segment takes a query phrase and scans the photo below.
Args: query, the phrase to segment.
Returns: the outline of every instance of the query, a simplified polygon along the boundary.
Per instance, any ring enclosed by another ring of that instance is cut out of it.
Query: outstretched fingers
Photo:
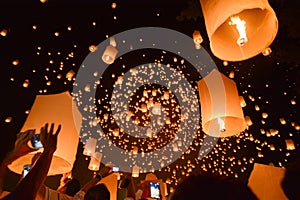
[[[58,129],[56,131],[55,136],[57,136],[61,130],[61,124],[59,124]]]

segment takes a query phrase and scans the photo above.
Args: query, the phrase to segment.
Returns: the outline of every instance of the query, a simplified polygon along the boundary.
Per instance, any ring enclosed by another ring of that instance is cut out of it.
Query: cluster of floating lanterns
[[[218,3],[214,4],[207,3],[207,0],[200,0],[202,5],[212,52],[221,59],[224,60],[223,65],[228,66],[230,61],[241,61],[261,53],[265,56],[270,55],[272,51],[269,46],[275,37],[277,30],[277,21],[274,17],[274,12],[264,0],[261,8],[253,9],[258,13],[241,12],[238,16],[233,14],[238,12],[231,13],[227,10],[221,7]],[[148,128],[142,137],[154,139],[148,141],[136,139],[134,143],[130,143],[130,137],[125,135],[122,128],[114,126],[108,126],[115,123],[115,119],[111,114],[111,107],[107,106],[98,108],[98,113],[100,117],[96,119],[92,118],[84,119],[90,121],[90,125],[93,126],[100,124],[109,131],[101,136],[108,136],[112,142],[128,151],[131,151],[133,156],[144,151],[145,152],[157,149],[176,137],[177,125],[179,120],[184,116],[174,94],[170,91],[163,88],[149,86],[134,91],[141,96],[136,97],[135,104],[131,105],[127,115],[131,119],[135,119],[134,122],[142,126],[149,125],[149,115],[153,114],[158,116],[162,113],[166,113],[162,123],[167,124],[162,130],[166,136],[165,141],[160,141],[159,135],[153,130]],[[263,158],[262,148],[266,147],[271,151],[277,151],[276,146],[266,141],[260,141],[256,135],[256,133],[250,134],[251,128],[256,122],[251,120],[252,116],[247,116],[239,115],[238,119],[242,119],[243,123],[238,131],[234,132],[234,136],[221,138],[209,154],[202,158],[195,157],[191,158],[187,158],[199,151],[199,146],[211,145],[203,140],[209,136],[200,131],[200,123],[197,135],[193,143],[178,161],[169,166],[165,166],[160,170],[171,173],[171,178],[167,179],[168,184],[177,184],[180,177],[187,176],[199,167],[204,171],[210,171],[224,175],[236,177],[247,170],[247,165],[254,163],[256,158],[238,155],[247,147],[247,141],[255,144],[258,158]],[[97,141],[87,134],[82,137],[89,137],[85,145],[84,155],[91,156],[89,169],[95,171],[98,169],[103,155],[99,152],[95,151]],[[116,44],[112,39],[104,51],[101,59],[108,64],[112,64],[116,58],[118,52]],[[251,23],[252,23],[251,16],[256,14],[267,16],[261,23],[265,23],[269,26],[258,26],[264,29],[256,32],[263,37],[246,34],[253,29]],[[64,65],[61,61],[60,66],[61,72],[55,71],[57,79],[72,82],[75,77],[75,71],[70,69],[64,75],[62,71]],[[215,123],[221,134],[229,130],[228,123],[223,116],[217,117]],[[278,137],[282,134],[275,128],[271,129],[260,129],[260,135],[264,135],[268,138],[274,137]],[[286,126],[290,124],[296,131],[300,131],[300,125],[285,118],[279,118],[278,123]],[[196,49],[200,49],[203,39],[199,31],[195,30],[193,34],[193,38]],[[92,99],[102,105],[108,105],[119,97],[114,95],[110,101],[107,96],[112,95],[108,91],[104,99]],[[294,143],[291,135],[290,138],[284,139],[285,147],[287,151],[295,150],[299,144]],[[236,95],[235,102],[239,102],[239,106],[243,108],[247,106],[246,97]],[[123,81],[122,76],[115,76],[115,87],[119,87]],[[137,177],[141,166],[132,166],[133,176]],[[170,153],[179,151],[181,147],[180,143],[176,143],[170,151]],[[229,30],[236,36],[229,39],[224,36],[224,31]],[[133,76],[141,73],[145,73],[143,69],[135,70],[130,71]],[[25,79],[22,84],[24,88],[30,87],[30,79]],[[7,37],[8,33],[8,29],[2,29],[0,33],[1,37]],[[262,112],[261,115],[262,120],[266,120],[271,116],[266,112]],[[91,53],[97,51],[97,46],[91,44],[88,48]],[[255,104],[253,109],[258,112],[263,110],[263,106]],[[20,61],[15,58],[12,62],[12,66],[19,66]],[[233,79],[237,76],[234,71],[230,71],[228,77]],[[220,24],[215,26],[215,17],[222,19]],[[143,141],[151,149],[147,149],[138,143]],[[74,54],[70,53],[65,60],[74,59]],[[296,105],[296,99],[293,97],[290,101],[290,105]],[[184,93],[184,85],[178,85],[178,89],[181,88],[180,92]],[[10,123],[13,117],[6,117],[5,122]],[[256,39],[266,38],[267,42],[262,43]],[[248,100],[254,102],[255,98],[249,94]],[[100,81],[95,85],[105,87],[104,83]],[[85,86],[85,91],[81,92],[88,92],[92,86]],[[87,107],[85,112],[93,112],[93,108]],[[51,79],[45,83],[45,87],[51,85]],[[177,57],[172,65],[179,65]],[[54,32],[55,37],[62,37],[58,32]],[[117,7],[116,3],[111,4],[112,10]],[[254,49],[255,44],[259,44],[258,49]],[[32,26],[33,30],[37,30],[37,26]],[[68,26],[67,30],[72,31],[72,28]],[[216,43],[220,39],[222,40],[221,44]],[[40,91],[47,93],[46,88]],[[234,9],[235,5],[227,5]],[[230,51],[227,47],[231,48],[235,51]],[[249,5],[245,2],[244,8]],[[218,13],[218,16],[214,16],[213,13]],[[37,54],[42,50],[39,47]],[[42,4],[47,1],[41,0]],[[267,122],[261,121],[262,125]],[[213,5],[217,6],[214,8],[210,7]],[[206,125],[204,120],[202,126]],[[288,151],[286,158],[290,155]],[[167,160],[171,158],[161,158]],[[93,26],[97,25],[94,21]],[[53,64],[51,60],[48,63]],[[264,28],[268,28],[267,32]],[[124,123],[126,125],[126,117]],[[100,148],[107,148],[103,146]]]

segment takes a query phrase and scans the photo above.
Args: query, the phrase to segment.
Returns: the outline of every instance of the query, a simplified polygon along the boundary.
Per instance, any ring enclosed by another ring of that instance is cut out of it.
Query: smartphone
[[[113,166],[112,169],[113,172],[119,172],[119,167]]]
[[[43,147],[43,146],[40,140],[40,134],[35,134],[32,136],[31,143],[33,147],[34,148],[38,149]]]
[[[160,184],[157,182],[150,182],[150,197],[153,198],[160,199]]]
[[[23,166],[23,170],[22,175],[24,177],[29,173],[31,166],[30,164],[27,164]]]

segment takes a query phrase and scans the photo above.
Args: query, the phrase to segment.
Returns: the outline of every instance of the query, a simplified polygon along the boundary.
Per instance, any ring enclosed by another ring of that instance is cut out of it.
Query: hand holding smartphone
[[[34,134],[32,137],[31,141],[32,147],[36,149],[43,148],[43,146],[40,140],[40,134]]]
[[[29,173],[31,166],[30,164],[27,164],[23,166],[23,170],[22,174],[23,178]]]
[[[150,196],[151,198],[160,199],[160,184],[157,182],[150,182]]]
[[[119,167],[115,166],[113,166],[112,169],[113,172],[119,172]]]

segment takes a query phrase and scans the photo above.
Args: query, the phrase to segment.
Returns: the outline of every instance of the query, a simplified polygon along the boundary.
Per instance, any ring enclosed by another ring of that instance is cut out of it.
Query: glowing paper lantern
[[[229,78],[233,79],[235,74],[234,75],[234,71],[230,71]]]
[[[262,118],[267,118],[268,116],[268,114],[266,113],[262,113]]]
[[[154,104],[152,109],[152,113],[155,115],[160,115],[162,110],[161,104],[157,102],[155,103]]]
[[[26,79],[23,84],[23,87],[26,88],[29,86],[29,81],[30,80]]]
[[[163,182],[162,187],[162,192],[163,196],[166,196],[164,197],[168,196],[168,194],[167,183]]]
[[[132,177],[136,177],[135,178],[139,177],[139,167],[137,166],[133,166],[132,171]]]
[[[253,123],[250,117],[249,116],[245,116],[245,121],[247,125],[248,126],[254,125],[253,124]]]
[[[1,36],[5,37],[6,36],[8,31],[6,29],[2,29],[0,33]]]
[[[93,45],[92,45],[90,46],[89,47],[89,51],[94,52],[97,50],[97,46]]]
[[[246,126],[242,109],[238,93],[235,82],[227,77],[216,70],[213,70],[210,74],[198,82],[198,88],[200,96],[201,109],[202,115],[202,123],[203,131],[207,134],[211,136],[218,137],[223,137],[235,135],[245,130]]]
[[[239,96],[240,100],[240,103],[241,107],[245,107],[246,105],[246,103],[243,96]]]
[[[110,193],[110,200],[115,200],[119,199],[117,197],[118,181],[118,174],[114,173],[111,174],[101,179],[102,180],[98,183],[96,184],[101,184],[101,183],[105,184],[105,185],[108,189]]]
[[[284,118],[280,118],[280,122],[283,126],[284,125],[286,124],[286,120]]]
[[[88,168],[88,169],[93,171],[97,171],[99,170],[102,157],[102,153],[98,152],[94,152],[91,157],[90,162]]]
[[[12,117],[7,117],[5,120],[6,123],[10,123],[12,119]]]
[[[266,56],[270,55],[272,51],[270,47],[267,48],[262,51],[262,53],[265,57]]]
[[[274,199],[286,200],[287,198],[285,195],[283,189],[282,191],[281,183],[284,176],[285,170],[282,168],[266,165],[255,163],[249,179],[248,185],[253,192],[257,197],[257,198],[263,200]]]
[[[118,51],[114,46],[110,45],[108,46],[107,46],[102,56],[103,63],[104,62],[108,64],[112,64],[114,61],[118,52]]]
[[[68,71],[68,73],[66,75],[67,80],[68,78],[68,81],[71,81],[73,77],[75,74],[76,73],[72,70]]]
[[[275,146],[272,144],[269,145],[270,149],[270,150],[274,151],[275,150]]]
[[[289,150],[295,150],[295,146],[293,140],[291,139],[286,139],[285,141],[286,145],[286,149]]]
[[[89,138],[86,142],[86,143],[84,147],[83,155],[90,156],[95,152],[97,140],[94,138]]]
[[[203,39],[199,31],[197,30],[196,29],[193,33],[193,38],[195,45],[200,45],[203,41]]]
[[[212,51],[215,56],[223,60],[232,61],[239,61],[248,59],[257,55],[270,46],[276,36],[278,29],[278,22],[275,13],[269,4],[267,0],[255,0],[249,1],[243,0],[239,1],[231,0],[200,0],[201,5],[204,16],[207,31],[210,42],[210,46]]]
[[[79,134],[81,126],[82,117],[75,104],[72,100],[72,97],[69,92],[64,92],[59,94],[43,95],[37,95],[33,105],[21,130],[22,131],[30,129],[36,129],[36,132],[39,132],[40,128],[47,123],[55,123],[56,127],[60,124],[62,125],[61,130],[58,136],[57,148],[52,159],[48,175],[54,175],[66,173],[71,171],[76,157],[77,148],[79,140]],[[23,156],[16,160],[8,166],[11,171],[21,174],[23,170],[23,166],[26,164],[31,163],[33,157],[36,153],[30,153],[24,156]]]

